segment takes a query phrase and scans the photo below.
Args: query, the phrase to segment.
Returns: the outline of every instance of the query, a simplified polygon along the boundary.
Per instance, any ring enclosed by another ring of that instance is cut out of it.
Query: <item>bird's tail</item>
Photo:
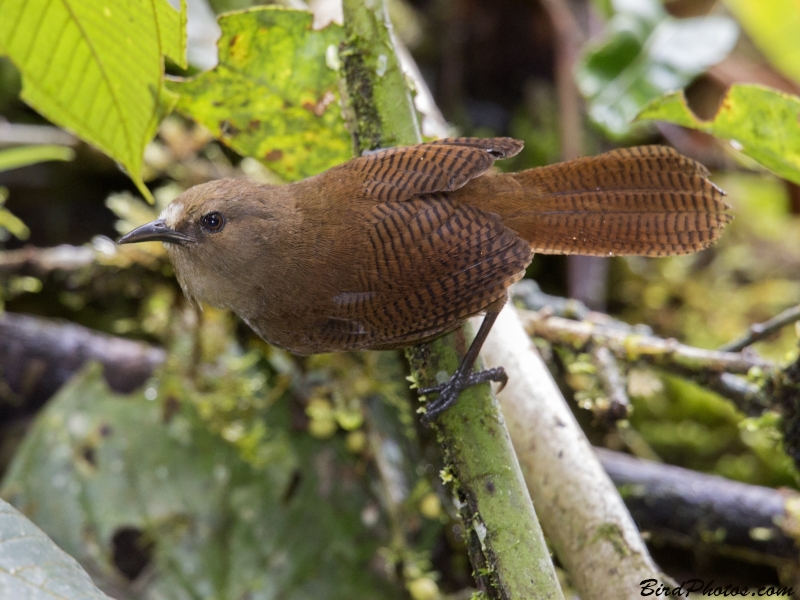
[[[732,217],[726,213],[727,206],[722,200],[725,193],[710,181],[705,167],[667,147],[643,146],[612,151],[600,155],[502,176],[504,183],[487,208],[501,214],[504,223],[528,241],[535,252],[556,254],[621,255],[659,256],[690,253],[703,249],[715,241]]]

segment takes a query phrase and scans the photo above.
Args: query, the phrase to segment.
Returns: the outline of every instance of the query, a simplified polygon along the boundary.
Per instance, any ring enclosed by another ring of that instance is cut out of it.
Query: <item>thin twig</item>
[[[88,246],[82,246],[60,245],[52,248],[39,248],[31,246],[16,250],[0,252],[0,274],[27,274],[39,276],[44,276],[53,271],[72,271],[92,265],[96,260],[96,253],[94,249]]]
[[[641,335],[610,327],[587,322],[578,322],[547,314],[543,311],[535,312],[520,310],[520,316],[529,334],[543,338],[552,343],[571,347],[577,350],[585,349],[591,343],[607,346],[617,358],[630,362],[641,360],[661,366],[674,366],[684,371],[713,375],[725,372],[737,374],[746,374],[755,367],[767,370],[774,370],[774,364],[766,359],[746,354],[703,349],[685,345],[674,339],[665,339],[650,335]]]
[[[79,141],[76,137],[61,129],[48,125],[38,125],[11,123],[0,117],[0,146],[11,145],[60,145],[73,147],[78,145]]]
[[[585,36],[579,23],[569,6],[566,0],[543,0],[542,5],[548,14],[556,34],[556,50],[555,75],[559,104],[559,120],[561,135],[561,152],[563,160],[571,160],[582,156],[583,140],[581,105],[580,95],[573,76],[574,65],[580,52]]]
[[[607,396],[608,406],[602,412],[602,417],[611,423],[627,418],[630,407],[624,376],[615,357],[607,347],[598,345],[593,347],[591,353],[592,361],[596,369],[598,379]]]
[[[729,373],[722,373],[709,379],[705,384],[708,388],[731,401],[745,414],[749,416],[758,416],[766,409],[770,407],[769,394],[760,386],[742,377]]]
[[[591,323],[635,335],[653,337],[652,328],[643,324],[632,325],[616,319],[604,313],[590,310],[586,305],[577,300],[545,294],[533,280],[523,280],[511,287],[511,295],[515,302],[520,303],[529,311],[547,311],[543,314]],[[753,416],[761,413],[769,404],[764,389],[740,376],[729,373],[716,373],[710,376],[703,374],[698,375],[696,370],[679,369],[673,365],[669,368],[681,375],[695,380],[735,403],[745,414]]]
[[[782,312],[778,315],[765,322],[751,325],[748,330],[748,333],[737,339],[720,347],[721,351],[737,352],[757,342],[762,340],[786,326],[796,322],[800,320],[800,304]]]
[[[550,315],[581,321],[585,321],[641,335],[652,335],[652,328],[644,324],[630,324],[612,317],[605,313],[592,310],[582,302],[575,299],[552,295],[542,292],[537,283],[529,279],[524,279],[510,287],[511,296],[515,302],[520,303],[526,309],[532,311],[547,310]]]

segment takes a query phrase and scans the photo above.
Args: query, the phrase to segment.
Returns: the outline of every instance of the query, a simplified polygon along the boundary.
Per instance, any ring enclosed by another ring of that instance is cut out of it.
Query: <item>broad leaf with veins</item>
[[[212,70],[191,79],[170,83],[170,88],[180,94],[177,110],[204,125],[223,142],[242,155],[255,158],[286,180],[297,180],[316,174],[352,157],[352,144],[341,114],[338,85],[337,52],[343,38],[342,27],[333,24],[321,30],[313,30],[311,13],[274,7],[260,7],[219,17],[222,36],[219,42],[219,65]]]
[[[682,92],[669,94],[655,100],[638,115],[639,120],[662,120],[709,133],[719,138],[729,140],[734,147],[787,180],[800,184],[800,98],[792,95],[758,85],[734,85],[728,91],[713,119],[708,121],[698,119],[689,108]]]
[[[22,99],[54,123],[72,131],[81,138],[94,145],[121,164],[145,196],[151,199],[141,176],[144,148],[152,138],[161,119],[173,108],[176,97],[163,87],[164,55],[186,67],[185,0],[181,0],[181,11],[177,12],[164,0],[59,0],[0,0],[0,53],[8,56],[21,72],[23,82]]]

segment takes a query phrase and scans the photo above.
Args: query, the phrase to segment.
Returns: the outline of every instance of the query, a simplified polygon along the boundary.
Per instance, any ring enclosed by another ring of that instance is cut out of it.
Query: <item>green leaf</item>
[[[726,17],[706,17],[679,20],[668,16],[658,0],[615,0],[614,5],[618,12],[609,22],[607,36],[601,43],[589,47],[577,64],[576,79],[579,89],[588,101],[590,118],[611,138],[623,138],[631,132],[631,123],[641,109],[650,101],[666,92],[682,88],[696,76],[724,58],[732,50],[738,35],[737,25]]]
[[[162,371],[146,390],[126,396],[109,392],[99,365],[90,365],[66,384],[38,416],[3,480],[2,495],[25,512],[65,550],[89,566],[97,582],[112,584],[125,596],[143,600],[209,598],[258,598],[262,600],[363,600],[400,598],[403,594],[369,567],[381,545],[388,544],[387,524],[381,519],[370,527],[362,523],[362,511],[376,505],[367,480],[356,475],[360,460],[345,450],[342,437],[321,441],[292,429],[289,405],[285,398],[266,409],[271,392],[264,374],[249,361],[228,356],[202,381],[202,390],[174,371]],[[133,580],[126,589],[114,562],[115,537],[124,531],[150,549],[147,576]],[[248,420],[238,417],[215,434],[209,422],[247,406]],[[223,366],[236,361],[244,366],[234,369]]]
[[[111,600],[96,587],[89,576],[74,559],[65,553],[38,528],[10,505],[0,499],[0,593],[5,599],[50,600],[80,599],[85,600]]]
[[[800,83],[800,45],[796,37],[800,31],[800,4],[795,0],[774,0],[764,1],[742,0],[724,0],[725,5],[736,17],[749,36],[772,64],[789,77]]]
[[[239,153],[257,159],[288,181],[309,177],[352,157],[351,141],[344,124],[339,104],[338,71],[327,64],[338,62],[337,49],[343,38],[341,26],[331,25],[320,31],[313,30],[311,13],[274,7],[261,7],[220,17],[219,65],[214,69],[189,80],[170,83],[170,88],[180,94],[177,110],[204,125],[218,138]]]
[[[9,233],[21,240],[26,240],[30,235],[30,230],[22,221],[2,206],[8,198],[8,189],[4,187],[0,186],[0,242],[7,241]]]
[[[0,150],[0,171],[26,166],[40,162],[53,160],[70,161],[74,158],[74,151],[69,147],[54,145],[35,145],[18,147],[2,150]]]
[[[156,0],[155,6],[158,23],[159,37],[162,44],[161,53],[186,70],[188,63],[186,50],[187,46],[187,13],[186,0],[180,0],[180,10],[176,11],[166,0]]]
[[[174,106],[175,98],[163,86],[163,51],[180,64],[185,53],[185,37],[174,38],[185,19],[185,10],[179,15],[163,0],[84,0],[72,3],[43,0],[0,0],[0,53],[7,54],[21,72],[23,80],[22,98],[51,121],[72,131],[116,160],[123,166],[144,195],[152,200],[141,175],[145,145],[151,140],[160,121]]]
[[[759,85],[734,85],[729,89],[712,121],[699,120],[691,111],[682,92],[669,94],[652,102],[637,117],[641,120],[650,119],[668,121],[682,126],[700,130],[729,141],[737,149],[787,180],[800,184],[800,98]]]

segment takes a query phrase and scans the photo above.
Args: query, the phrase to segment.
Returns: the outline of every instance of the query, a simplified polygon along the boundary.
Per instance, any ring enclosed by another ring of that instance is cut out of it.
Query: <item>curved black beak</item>
[[[174,230],[167,226],[163,220],[159,219],[146,224],[133,230],[121,238],[117,244],[135,243],[149,241],[159,241],[169,243],[185,244],[189,242],[195,241],[194,238],[183,233]]]

